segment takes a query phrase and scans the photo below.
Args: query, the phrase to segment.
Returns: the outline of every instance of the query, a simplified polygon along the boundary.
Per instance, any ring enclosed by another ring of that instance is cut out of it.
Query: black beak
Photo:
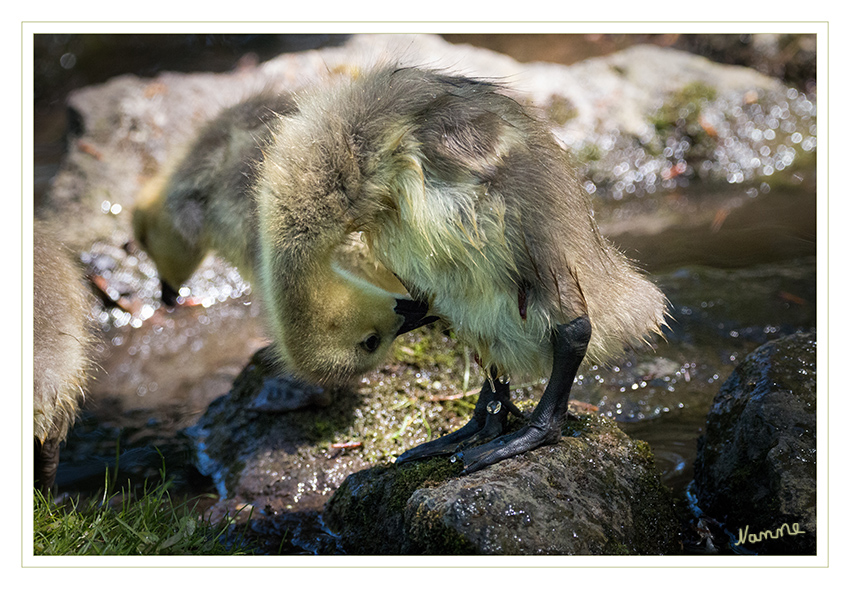
[[[164,304],[169,307],[173,307],[176,305],[179,294],[171,285],[166,282],[161,280],[161,299]]]
[[[394,311],[405,319],[395,336],[397,336],[422,326],[432,323],[439,318],[435,316],[428,316],[429,307],[427,303],[409,299],[396,299],[397,302]]]

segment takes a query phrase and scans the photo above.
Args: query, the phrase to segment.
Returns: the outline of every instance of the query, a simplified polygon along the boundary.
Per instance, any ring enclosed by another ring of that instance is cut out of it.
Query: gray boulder
[[[708,416],[705,433],[698,442],[698,453],[694,468],[696,493],[700,509],[714,519],[725,524],[726,530],[734,536],[733,544],[736,548],[764,554],[815,554],[817,533],[816,524],[816,336],[811,333],[792,335],[764,344],[746,358],[723,385]]]

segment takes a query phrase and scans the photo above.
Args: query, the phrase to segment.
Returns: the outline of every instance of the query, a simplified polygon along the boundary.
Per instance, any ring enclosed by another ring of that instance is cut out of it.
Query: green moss
[[[699,124],[699,118],[704,104],[715,99],[717,95],[716,89],[698,81],[687,85],[672,95],[650,119],[660,135],[668,134],[677,127],[684,126],[688,134],[694,137],[698,135],[707,138],[708,136]]]
[[[612,540],[605,544],[602,554],[610,556],[622,556],[635,554],[626,544]]]
[[[655,468],[654,456],[648,443],[636,439],[630,446],[631,460],[643,462],[640,478],[635,488],[640,490],[640,494],[634,497],[632,517],[633,524],[631,528],[634,532],[629,540],[633,553],[648,554],[674,554],[681,551],[681,543],[679,529],[673,524],[676,520],[673,510],[673,500],[671,490],[663,484]]]
[[[579,415],[574,415],[576,419],[569,418],[562,428],[562,436],[569,437],[581,437],[587,434],[598,423],[592,414],[583,414]]]
[[[638,457],[648,466],[652,467],[654,464],[654,455],[650,446],[648,443],[642,440],[633,440],[633,449],[637,454]]]
[[[688,102],[711,101],[716,99],[717,95],[717,90],[712,86],[710,86],[700,81],[695,81],[682,88],[676,95],[679,100],[683,102]]]
[[[396,342],[391,351],[391,358],[396,362],[423,367],[446,367],[453,366],[462,356],[463,347],[458,345],[449,337],[445,335],[440,327],[430,326],[404,335]]]
[[[445,406],[448,410],[456,414],[462,420],[467,421],[472,418],[475,406],[476,397],[470,397],[471,401],[461,399],[453,401],[447,402]]]
[[[678,527],[672,509],[672,493],[662,482],[656,470],[654,456],[650,445],[644,441],[628,439],[622,431],[611,421],[595,413],[580,413],[577,420],[570,420],[564,428],[564,436],[575,436],[569,440],[573,451],[584,460],[601,451],[599,458],[603,461],[607,446],[612,445],[619,450],[626,449],[621,460],[630,467],[626,469],[605,468],[595,474],[601,478],[600,483],[602,488],[618,490],[624,486],[638,490],[629,503],[629,514],[623,516],[632,521],[623,528],[606,530],[607,543],[601,548],[603,554],[657,554],[676,553],[681,550]],[[585,442],[593,439],[598,440],[590,443]],[[628,480],[635,476],[638,480]],[[629,531],[623,536],[624,529]]]
[[[313,423],[313,432],[318,441],[330,438],[335,433],[335,429],[332,423],[328,420],[316,419]]]
[[[397,466],[393,465],[375,467],[349,476],[330,499],[324,512],[325,521],[332,530],[347,530],[347,544],[352,552],[364,554],[390,554],[410,551],[405,545],[409,534],[405,530],[409,517],[405,513],[408,501],[417,488],[440,484],[449,478],[458,476],[462,468],[462,463],[451,463],[448,458],[435,458]],[[443,531],[435,520],[422,520],[414,524],[422,537],[428,539],[438,530],[452,550],[458,553],[469,553],[461,537],[453,537],[450,531]]]
[[[477,550],[472,542],[454,529],[444,524],[439,513],[420,506],[411,519],[408,532],[414,552],[423,554],[462,555],[476,554]]]
[[[560,95],[552,95],[548,106],[546,109],[546,115],[550,121],[559,126],[563,125],[578,115],[578,111],[571,101]]]
[[[443,457],[438,457],[426,460],[421,460],[397,466],[397,475],[393,482],[391,496],[387,499],[391,510],[402,510],[415,490],[421,487],[435,484],[460,475],[463,466],[461,461],[451,462],[449,458]]]
[[[373,468],[367,477],[366,471],[347,478],[333,495],[329,503],[328,511],[347,514],[347,518],[356,522],[362,520],[367,521],[383,513],[397,513],[402,511],[411,495],[420,487],[438,484],[450,478],[459,476],[463,466],[461,462],[452,463],[448,458],[439,457],[398,465],[393,465]],[[369,483],[369,488],[360,488],[360,476]]]

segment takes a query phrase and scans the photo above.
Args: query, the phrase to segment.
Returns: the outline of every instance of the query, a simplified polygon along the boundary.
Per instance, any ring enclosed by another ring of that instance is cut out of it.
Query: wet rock
[[[347,553],[366,554],[666,554],[681,550],[669,491],[660,484],[648,444],[627,438],[611,421],[580,409],[578,420],[568,422],[561,443],[507,460],[470,475],[458,476],[461,466],[444,457],[397,466],[379,466],[350,476],[329,501],[324,516],[325,523],[340,537],[340,544]]]
[[[337,553],[336,545],[321,527],[320,513],[326,501],[350,474],[393,459],[409,447],[457,428],[470,417],[463,400],[462,379],[465,362],[463,348],[441,333],[435,325],[401,336],[387,361],[387,365],[362,377],[360,381],[344,389],[315,389],[279,373],[265,360],[265,351],[258,352],[233,383],[232,391],[212,402],[203,417],[187,431],[196,444],[198,469],[213,479],[222,501],[209,512],[214,517],[233,516],[241,509],[243,520],[252,509],[251,532],[273,551]],[[294,400],[302,408],[280,412],[276,399],[291,407]],[[483,378],[477,365],[469,368],[475,383]],[[269,379],[275,380],[276,395],[266,395]],[[518,392],[515,398],[524,399],[527,393]],[[328,538],[317,544],[317,538]]]
[[[332,402],[331,390],[321,386],[309,385],[290,375],[276,371],[274,365],[273,351],[271,347],[266,347],[256,353],[249,367],[261,366],[257,373],[264,375],[259,392],[248,403],[247,408],[253,411],[264,413],[279,413],[306,408],[311,406],[326,407]]]
[[[197,443],[200,472],[213,478],[220,496],[230,507],[248,503],[270,514],[295,510],[314,510],[321,507],[330,491],[338,486],[346,475],[367,465],[357,453],[345,454],[333,451],[326,439],[347,418],[343,415],[335,422],[336,412],[351,409],[351,400],[340,399],[335,408],[325,410],[334,397],[334,391],[305,384],[287,375],[280,374],[268,360],[268,348],[257,352],[234,382],[230,393],[212,402],[197,424],[186,431]]]
[[[724,524],[738,548],[764,554],[815,554],[816,547],[816,335],[810,333],[791,335],[763,345],[747,357],[722,386],[709,413],[705,434],[699,439],[694,478],[699,507],[705,514]]]
[[[462,388],[464,350],[435,327],[402,336],[386,367],[364,376],[356,388],[331,391],[332,404],[281,413],[258,412],[252,406],[270,373],[259,354],[237,379],[231,392],[213,403],[191,432],[198,448],[200,470],[213,477],[223,500],[210,511],[213,517],[253,510],[249,529],[270,551],[321,553],[592,553],[667,553],[679,550],[669,491],[660,482],[648,445],[628,439],[610,420],[596,416],[575,402],[571,408],[581,419],[569,422],[562,443],[499,464],[470,476],[457,477],[459,468],[444,458],[397,467],[389,465],[406,449],[455,429],[468,420],[471,407]],[[532,408],[544,385],[518,386],[512,396],[522,409]],[[461,538],[454,530],[470,522],[486,522]],[[340,535],[322,525],[341,519],[348,522]],[[325,502],[340,488],[330,510],[322,517]],[[477,366],[470,375],[473,383],[482,380]],[[359,504],[346,500],[356,489]]]

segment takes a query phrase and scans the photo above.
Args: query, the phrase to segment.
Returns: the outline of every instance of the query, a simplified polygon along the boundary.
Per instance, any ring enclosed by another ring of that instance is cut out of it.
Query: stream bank
[[[405,38],[431,63],[434,55],[481,75],[507,77],[554,122],[558,137],[579,156],[603,231],[648,269],[672,302],[673,322],[654,352],[631,353],[615,366],[583,365],[572,398],[597,407],[599,415],[613,419],[633,438],[648,440],[664,483],[681,496],[690,478],[698,437],[717,389],[746,355],[768,340],[814,328],[815,320],[815,99],[751,69],[722,66],[676,50],[641,47],[569,66],[518,63],[504,56],[427,37]],[[259,84],[288,89],[316,80],[327,66],[345,76],[354,53],[385,48],[387,39],[360,35],[341,47],[291,54],[225,74],[161,74],[151,79],[127,76],[76,92],[68,99],[73,121],[70,150],[38,215],[84,221],[63,225],[62,237],[77,253],[93,277],[103,278],[102,300],[93,313],[101,338],[98,360],[103,369],[93,383],[84,417],[69,441],[65,473],[91,465],[92,456],[114,457],[116,438],[126,453],[120,466],[140,480],[161,465],[153,446],[169,458],[168,468],[190,487],[215,490],[222,500],[213,513],[253,504],[258,532],[297,539],[284,551],[322,552],[320,509],[348,474],[393,460],[402,450],[464,423],[482,375],[448,333],[434,327],[398,341],[385,368],[364,376],[354,391],[333,391],[331,408],[315,407],[268,419],[277,424],[272,443],[292,450],[284,464],[273,464],[253,445],[237,442],[238,429],[217,433],[251,457],[252,488],[239,487],[238,468],[192,462],[198,439],[184,431],[217,410],[252,356],[268,344],[258,300],[238,272],[212,257],[187,285],[198,304],[167,311],[157,300],[158,279],[150,261],[130,244],[129,215],[138,188],[203,121]],[[514,383],[517,402],[539,398],[543,382]],[[79,472],[64,483],[86,480]]]

